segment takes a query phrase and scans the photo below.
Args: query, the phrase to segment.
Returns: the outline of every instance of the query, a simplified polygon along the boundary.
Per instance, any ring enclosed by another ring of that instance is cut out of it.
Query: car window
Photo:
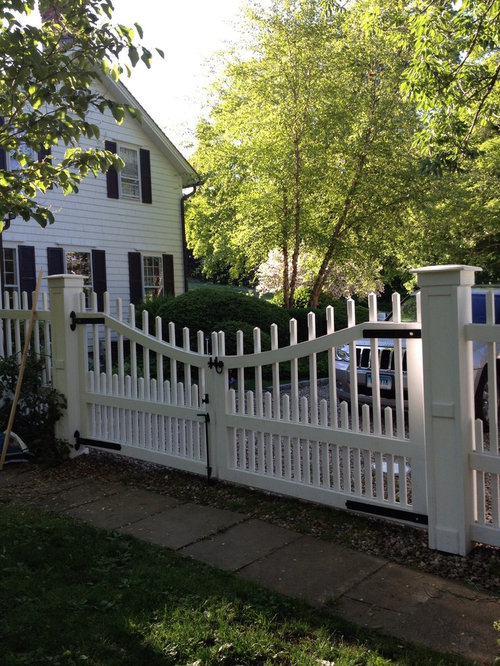
[[[486,297],[485,293],[472,293],[472,319],[473,323],[480,323],[478,324],[486,323]],[[500,325],[500,294],[495,294],[494,302],[495,306],[495,323]]]

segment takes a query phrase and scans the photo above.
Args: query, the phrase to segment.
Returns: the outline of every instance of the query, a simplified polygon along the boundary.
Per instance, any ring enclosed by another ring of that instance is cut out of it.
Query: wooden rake
[[[0,458],[0,472],[3,468],[14,421],[17,404],[19,399],[30,342],[36,316],[36,310],[43,272],[40,267],[35,291],[33,296],[31,313],[27,333],[26,331],[23,351],[15,393],[11,409]]]

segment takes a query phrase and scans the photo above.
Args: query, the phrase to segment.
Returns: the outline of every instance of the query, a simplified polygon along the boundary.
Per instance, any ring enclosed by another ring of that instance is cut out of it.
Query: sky
[[[165,60],[155,57],[150,71],[141,64],[137,65],[132,78],[123,77],[123,82],[175,145],[188,157],[190,151],[185,146],[191,140],[205,99],[204,89],[210,81],[210,70],[208,60],[211,55],[227,46],[238,37],[234,25],[245,0],[194,0],[184,3],[173,0],[114,0],[115,11],[114,16],[115,21],[131,26],[137,21],[144,30],[143,42],[147,47],[160,47],[165,53]]]

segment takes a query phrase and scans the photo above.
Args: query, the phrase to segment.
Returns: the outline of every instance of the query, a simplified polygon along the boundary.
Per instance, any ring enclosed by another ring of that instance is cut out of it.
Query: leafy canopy
[[[366,17],[375,12],[381,25],[387,29],[403,23],[407,16],[401,2],[381,0],[375,3],[360,1],[327,17],[320,10],[319,0],[278,0],[267,13],[257,7],[250,14],[244,30],[249,39],[243,52],[230,54],[223,75],[213,86],[210,115],[198,126],[198,147],[194,156],[195,166],[205,174],[206,185],[190,202],[188,218],[188,241],[196,257],[203,257],[206,272],[225,263],[231,266],[233,276],[254,270],[274,251],[282,258],[281,283],[286,307],[293,306],[295,289],[300,285],[300,262],[307,254],[315,257],[315,272],[310,281],[313,292],[311,306],[318,302],[321,291],[334,281],[338,284],[377,284],[375,278],[380,268],[381,239],[385,239],[384,252],[392,254],[398,250],[388,244],[397,235],[394,230],[404,225],[408,200],[420,195],[419,163],[411,144],[418,121],[413,104],[403,99],[400,90],[401,75],[409,55],[385,35],[384,30],[374,30]]]
[[[35,0],[3,0],[0,9],[0,111],[2,118],[0,129],[0,144],[8,155],[11,169],[0,169],[0,225],[6,218],[20,215],[24,220],[35,219],[42,227],[55,220],[52,211],[35,198],[52,187],[61,188],[65,194],[78,190],[78,183],[89,173],[105,172],[112,165],[120,169],[121,161],[110,152],[96,148],[83,149],[80,144],[83,138],[94,140],[99,139],[99,127],[90,119],[92,112],[111,112],[117,123],[122,123],[126,112],[136,116],[136,109],[115,103],[96,89],[95,83],[107,75],[116,81],[122,73],[131,74],[131,68],[141,61],[149,68],[153,54],[141,44],[142,30],[138,23],[132,28],[112,22],[113,6],[111,0],[73,0],[69,2],[40,0],[40,11],[55,7],[51,20],[38,24]],[[51,157],[52,149],[59,144],[66,146],[63,159],[56,163]]]

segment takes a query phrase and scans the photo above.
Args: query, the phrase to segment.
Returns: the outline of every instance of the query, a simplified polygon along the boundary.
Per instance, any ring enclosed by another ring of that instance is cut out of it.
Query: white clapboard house
[[[177,294],[187,290],[183,209],[184,199],[200,180],[197,173],[122,83],[108,78],[101,83],[108,98],[140,109],[140,119],[127,116],[119,126],[108,111],[102,115],[97,112],[88,119],[100,127],[99,146],[118,153],[126,165],[120,173],[113,169],[95,178],[90,174],[79,186],[79,192],[65,196],[55,188],[40,196],[40,200],[50,205],[55,215],[55,223],[42,229],[33,219],[27,222],[18,217],[12,220],[0,237],[3,248],[1,275],[3,291],[30,293],[34,290],[38,271],[41,267],[45,275],[68,273],[86,274],[87,288],[95,291],[101,305],[103,292],[108,291],[112,297],[135,303],[152,294],[170,293]],[[0,149],[0,168],[15,168],[9,155]],[[63,156],[64,145],[51,150],[54,161]],[[87,141],[81,147],[92,147],[91,141]]]

